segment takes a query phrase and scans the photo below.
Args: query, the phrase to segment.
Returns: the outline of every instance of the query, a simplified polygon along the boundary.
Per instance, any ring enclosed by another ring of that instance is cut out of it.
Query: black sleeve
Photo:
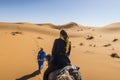
[[[40,52],[39,50],[37,57],[37,61],[39,58],[39,52]]]
[[[71,43],[70,41],[69,50],[67,54],[69,56],[70,56],[71,48]]]
[[[52,50],[52,55],[53,57],[56,53],[57,42],[57,38],[54,42]]]

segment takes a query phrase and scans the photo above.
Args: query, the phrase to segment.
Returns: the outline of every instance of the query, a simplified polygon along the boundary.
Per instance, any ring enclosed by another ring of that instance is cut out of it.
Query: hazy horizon
[[[118,0],[99,0],[101,1],[95,0],[83,0],[85,1],[79,0],[43,0],[0,0],[0,22],[22,22],[39,23],[46,23],[61,24],[65,24],[71,22],[75,22],[82,25],[87,26],[103,26],[116,22],[120,22],[120,10],[119,12],[120,6],[120,1]]]

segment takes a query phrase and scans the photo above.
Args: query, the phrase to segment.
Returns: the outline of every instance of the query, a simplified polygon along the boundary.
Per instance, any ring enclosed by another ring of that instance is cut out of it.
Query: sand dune
[[[118,23],[113,23],[105,26],[105,27],[110,29],[111,27],[111,29],[116,28],[114,29],[119,28],[120,30],[120,22],[116,22]]]
[[[120,33],[119,31],[120,29],[120,23],[118,22],[119,23],[115,23],[109,24],[103,27],[98,29],[98,31],[99,31],[111,34],[112,33],[113,34],[114,32],[114,34],[118,33],[116,34]]]
[[[78,29],[80,27],[77,23],[71,22],[70,23],[62,25],[57,26],[61,29],[69,29],[73,28],[76,29],[77,28]]]
[[[70,39],[72,43],[72,49],[70,57],[72,64],[80,67],[80,71],[82,74],[83,80],[120,80],[120,75],[119,77],[120,71],[120,57],[119,59],[120,53],[120,49],[119,51],[120,45],[120,36],[119,31],[120,33],[119,27],[119,23],[115,23],[101,28],[91,28],[82,26],[75,23],[70,23],[63,25],[59,25],[59,29],[57,25],[49,24],[42,24],[22,23],[10,23],[0,22],[0,73],[0,80],[17,80],[15,79],[22,80],[26,80],[24,79],[31,80],[42,80],[43,74],[46,68],[47,68],[47,64],[45,61],[44,67],[41,74],[37,74],[37,62],[36,57],[40,47],[43,47],[47,54],[51,53],[52,46],[55,39],[59,37],[59,30],[61,29],[65,29],[68,33],[70,37]]]
[[[36,24],[40,26],[43,27],[41,26],[45,27],[46,26],[48,28],[56,29],[60,30],[63,29],[67,30],[71,29],[69,30],[73,29],[79,31],[83,31],[83,29],[87,29],[88,28],[82,25],[80,25],[74,22],[71,22],[63,25],[55,25],[50,23],[38,24]]]
[[[53,34],[57,35],[54,33],[58,33],[58,30],[50,29],[44,27],[46,26],[42,27],[38,26],[39,25],[25,23],[16,24],[12,23],[0,23],[0,29],[11,30],[17,31],[26,32],[26,31],[32,33],[38,33],[50,35],[55,35]]]

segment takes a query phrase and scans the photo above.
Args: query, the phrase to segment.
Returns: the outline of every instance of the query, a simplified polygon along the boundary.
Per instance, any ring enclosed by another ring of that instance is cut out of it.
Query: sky
[[[0,0],[0,22],[22,22],[39,23],[46,23],[61,24],[65,24],[71,22],[75,22],[82,25],[89,26],[102,26],[116,22],[120,22],[120,0]]]

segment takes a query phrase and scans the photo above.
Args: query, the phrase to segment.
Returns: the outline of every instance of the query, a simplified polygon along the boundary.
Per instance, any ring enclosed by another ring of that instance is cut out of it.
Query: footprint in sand
[[[85,44],[81,43],[78,45],[82,46]]]
[[[115,50],[113,47],[112,50]]]
[[[77,46],[72,46],[72,48],[75,48]]]
[[[38,39],[42,39],[44,38],[38,37],[36,38]]]
[[[96,47],[96,45],[90,44],[89,45],[89,46],[94,47]]]
[[[103,35],[98,36],[101,38],[102,36]]]

